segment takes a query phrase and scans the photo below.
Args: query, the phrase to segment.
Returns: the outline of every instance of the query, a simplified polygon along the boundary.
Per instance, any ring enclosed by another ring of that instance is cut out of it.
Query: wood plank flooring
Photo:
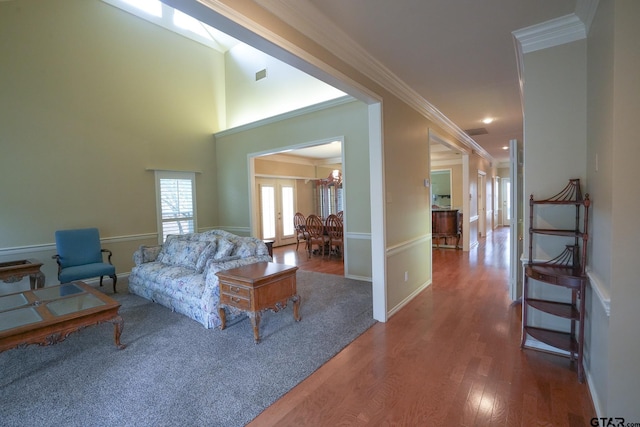
[[[302,270],[321,272],[329,274],[344,275],[344,263],[341,257],[334,255],[330,257],[319,254],[312,254],[311,258],[308,257],[308,253],[303,246],[303,241],[296,252],[296,244],[273,248],[273,258],[274,262],[297,266]]]
[[[499,229],[483,239],[479,247],[467,253],[448,249],[433,249],[433,284],[387,322],[376,324],[318,370],[258,416],[250,426],[530,426],[586,426],[596,416],[586,383],[578,384],[575,369],[566,358],[520,348],[521,306],[508,298],[508,262],[509,250],[508,229]],[[292,260],[291,247],[276,249],[276,261]],[[304,268],[331,269],[335,267],[313,258]]]

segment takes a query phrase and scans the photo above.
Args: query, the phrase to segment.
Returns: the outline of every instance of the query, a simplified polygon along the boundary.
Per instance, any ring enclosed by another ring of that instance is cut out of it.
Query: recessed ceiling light
[[[507,146],[503,146],[502,148],[503,150],[507,150],[510,148]]]
[[[492,123],[494,119],[489,117],[484,119],[481,121],[485,124],[489,124]]]

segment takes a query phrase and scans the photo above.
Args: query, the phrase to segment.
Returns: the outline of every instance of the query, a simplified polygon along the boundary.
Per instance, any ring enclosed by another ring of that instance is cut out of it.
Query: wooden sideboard
[[[438,247],[439,247],[441,239],[445,238],[445,245],[447,242],[447,238],[456,238],[455,248],[460,249],[459,243],[462,232],[462,214],[458,209],[448,210],[433,209],[432,212],[432,238]]]

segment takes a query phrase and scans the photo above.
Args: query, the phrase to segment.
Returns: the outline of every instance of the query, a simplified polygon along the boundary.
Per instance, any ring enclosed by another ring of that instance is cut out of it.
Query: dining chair
[[[324,257],[325,247],[328,243],[328,237],[325,233],[325,228],[323,223],[321,219],[315,214],[310,214],[306,219],[306,230],[308,233],[307,244],[308,254],[309,260],[311,257],[312,249],[313,245],[317,245],[318,249],[322,251],[322,255]]]
[[[337,215],[331,214],[326,218],[325,228],[329,239],[328,246],[328,258],[330,259],[332,251],[335,249],[335,253],[338,254],[338,253],[342,256],[344,246],[343,231],[343,223]]]
[[[98,228],[87,228],[85,229],[57,230],[55,236],[57,253],[52,258],[56,260],[58,267],[58,278],[61,283],[68,283],[77,280],[100,277],[100,286],[102,286],[103,275],[111,278],[113,282],[113,290],[116,294],[117,274],[111,261],[112,251],[101,248]],[[104,262],[103,257],[104,253],[108,254],[108,262]]]
[[[305,242],[305,248],[308,237],[308,233],[306,230],[306,218],[302,213],[298,212],[294,216],[294,226],[296,234],[296,252],[299,247],[299,243],[301,240]]]

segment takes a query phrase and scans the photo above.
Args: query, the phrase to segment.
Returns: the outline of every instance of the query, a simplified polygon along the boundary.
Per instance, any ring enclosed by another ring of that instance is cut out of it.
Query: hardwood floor
[[[344,275],[344,263],[342,258],[334,255],[328,257],[313,253],[310,259],[301,242],[298,250],[296,251],[296,245],[290,245],[273,248],[273,258],[274,262],[297,266],[302,270],[315,271],[329,274]]]
[[[586,383],[578,384],[575,369],[566,358],[520,348],[521,305],[512,303],[508,296],[508,229],[499,229],[481,242],[479,247],[467,253],[448,249],[433,249],[433,283],[387,322],[376,324],[318,370],[258,416],[249,426],[348,426],[352,425],[391,426],[529,426],[536,425],[559,426],[588,426],[595,413]]]

